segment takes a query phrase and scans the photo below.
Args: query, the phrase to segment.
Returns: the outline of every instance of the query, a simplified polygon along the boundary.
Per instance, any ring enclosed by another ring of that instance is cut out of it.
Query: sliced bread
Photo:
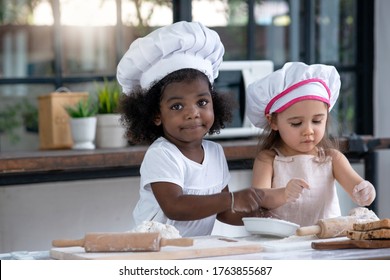
[[[354,223],[353,226],[353,230],[358,231],[364,231],[378,229],[390,229],[390,219],[386,218],[387,219],[380,219],[382,220],[368,222],[362,223]]]
[[[347,237],[353,240],[363,240],[382,239],[390,239],[390,229],[372,229],[374,230],[361,231],[357,231],[353,230],[347,231]]]

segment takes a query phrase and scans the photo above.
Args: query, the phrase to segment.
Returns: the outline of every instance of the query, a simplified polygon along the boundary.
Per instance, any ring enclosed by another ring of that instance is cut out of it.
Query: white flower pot
[[[97,148],[118,148],[127,146],[127,141],[125,137],[125,129],[120,123],[120,114],[98,114],[97,117],[96,143]]]
[[[72,149],[95,149],[95,145],[94,142],[96,134],[96,125],[97,117],[87,117],[85,118],[71,118],[70,121],[71,131],[73,143]]]

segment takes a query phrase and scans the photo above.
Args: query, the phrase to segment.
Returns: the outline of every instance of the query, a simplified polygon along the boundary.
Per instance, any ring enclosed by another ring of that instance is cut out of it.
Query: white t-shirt
[[[190,221],[181,221],[171,220],[166,217],[155,198],[151,189],[151,183],[156,182],[171,182],[183,188],[183,194],[202,195],[207,195],[219,193],[227,186],[230,179],[230,175],[224,153],[221,145],[211,141],[203,140],[202,144],[204,151],[204,159],[202,164],[197,163],[184,156],[177,147],[161,136],[148,149],[146,153],[140,169],[141,176],[140,189],[140,198],[133,212],[133,217],[137,226],[145,221],[156,221],[172,225],[177,228],[182,236],[201,236],[211,234],[216,217],[216,214],[203,219]]]

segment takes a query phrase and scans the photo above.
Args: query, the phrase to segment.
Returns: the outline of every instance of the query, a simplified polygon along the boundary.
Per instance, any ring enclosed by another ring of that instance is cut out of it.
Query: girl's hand
[[[303,189],[308,189],[310,188],[308,184],[305,180],[296,178],[290,180],[285,188],[285,197],[287,202],[294,202],[299,199],[303,191]]]
[[[353,188],[352,195],[353,201],[360,206],[367,206],[371,204],[374,200],[376,196],[376,192],[374,186],[369,182],[365,180],[364,180]]]
[[[239,191],[233,193],[234,197],[234,202],[232,206],[232,210],[236,212],[242,212],[249,213],[255,211],[256,211],[261,207],[263,199],[264,199],[264,194],[263,190],[259,189],[250,188]]]

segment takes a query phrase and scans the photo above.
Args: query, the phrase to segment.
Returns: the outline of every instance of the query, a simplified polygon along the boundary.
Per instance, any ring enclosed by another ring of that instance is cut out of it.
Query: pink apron
[[[341,212],[332,170],[332,161],[331,157],[321,158],[310,155],[301,155],[284,157],[277,151],[278,155],[276,155],[273,163],[274,173],[272,188],[285,187],[290,179],[295,178],[301,178],[308,182],[310,189],[304,189],[300,198],[294,202],[289,202],[282,206],[272,210],[272,214],[284,220],[296,223],[302,226],[307,226],[316,224],[319,219],[341,216]]]

